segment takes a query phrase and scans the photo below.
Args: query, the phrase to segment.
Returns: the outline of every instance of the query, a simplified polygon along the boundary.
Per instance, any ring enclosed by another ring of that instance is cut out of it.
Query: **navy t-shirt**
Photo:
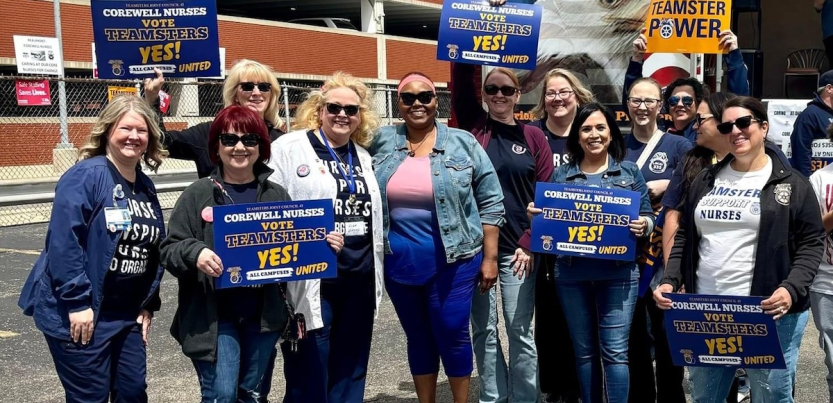
[[[548,143],[553,154],[553,164],[556,168],[569,162],[570,158],[566,149],[566,144],[567,136],[558,136],[552,133],[546,126],[546,118],[529,123],[531,125],[540,128],[546,136]]]
[[[686,152],[692,148],[693,144],[685,137],[664,133],[643,166],[641,172],[646,182],[657,180],[671,179],[674,169],[683,158]],[[626,149],[627,147],[625,160],[636,163],[639,159],[647,144],[640,141],[631,133],[625,136]]]
[[[308,138],[319,158],[325,161],[330,174],[336,179],[337,187],[337,195],[334,204],[335,226],[336,231],[344,234],[345,244],[337,259],[339,272],[364,273],[371,272],[374,268],[374,260],[372,244],[372,205],[371,199],[356,148],[351,142],[341,147],[333,148],[338,160],[334,160],[327,148],[313,131],[308,131]],[[349,203],[350,189],[348,182],[344,177],[342,170],[346,173],[349,169],[349,158],[348,151],[352,155],[353,175],[355,182],[355,189],[356,203]],[[333,281],[336,279],[327,279]]]
[[[138,315],[155,279],[159,262],[159,249],[161,230],[158,218],[149,197],[150,190],[139,181],[132,183],[123,178],[110,163],[110,167],[117,185],[121,187],[124,197],[115,201],[118,208],[126,208],[130,211],[131,222],[130,227],[122,232],[110,264],[109,271],[105,278],[101,311],[129,315]]]
[[[236,322],[240,320],[245,320],[258,323],[262,315],[262,309],[264,301],[264,294],[262,285],[252,285],[217,290],[217,306],[218,318],[223,321]],[[234,204],[244,204],[257,202],[258,180],[243,184],[225,184],[224,188],[229,197],[233,200]]]
[[[535,193],[536,175],[535,162],[527,144],[522,129],[520,125],[509,125],[489,119],[489,124],[491,128],[491,137],[485,151],[493,164],[502,188],[506,222],[500,229],[500,234],[498,243],[499,251],[503,253],[513,253],[518,247],[518,242],[525,230],[529,229],[530,225],[526,212],[526,206],[534,200]]]

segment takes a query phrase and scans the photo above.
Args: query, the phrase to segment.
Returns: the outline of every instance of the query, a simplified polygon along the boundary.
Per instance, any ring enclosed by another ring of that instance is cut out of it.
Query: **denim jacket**
[[[448,263],[473,256],[482,250],[483,236],[482,225],[502,226],[505,222],[502,190],[492,163],[472,134],[437,122],[437,134],[430,160],[434,198],[445,253]],[[388,239],[390,225],[386,191],[388,182],[407,156],[406,125],[381,127],[370,149],[383,203],[385,254],[392,253]]]
[[[615,188],[634,191],[641,194],[640,211],[640,216],[646,218],[648,223],[645,234],[650,234],[653,230],[655,226],[653,211],[648,194],[648,190],[644,178],[637,165],[629,161],[618,162],[608,155],[608,169],[602,176],[602,187],[607,188]],[[587,185],[587,176],[580,170],[578,162],[569,162],[571,163],[561,165],[554,171],[551,182],[556,183],[579,185]]]

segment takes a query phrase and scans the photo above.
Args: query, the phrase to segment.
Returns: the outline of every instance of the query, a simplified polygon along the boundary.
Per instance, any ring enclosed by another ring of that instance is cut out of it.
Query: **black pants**
[[[579,384],[574,352],[569,332],[552,274],[555,262],[553,256],[538,254],[536,258],[535,323],[534,337],[538,354],[539,380],[542,392],[565,402],[578,402],[580,397]]]
[[[646,294],[637,299],[631,330],[629,342],[629,357],[630,383],[629,402],[634,403],[654,402],[669,403],[686,403],[683,386],[684,368],[673,365],[665,330],[663,312],[656,305],[653,299],[651,289]],[[656,360],[656,376],[654,376],[653,360]],[[653,344],[654,356],[652,361],[651,348]],[[647,321],[650,317],[650,329]]]

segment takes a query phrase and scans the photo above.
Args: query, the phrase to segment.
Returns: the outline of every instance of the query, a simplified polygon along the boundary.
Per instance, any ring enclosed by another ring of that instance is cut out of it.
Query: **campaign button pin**
[[[304,177],[308,176],[311,170],[310,169],[309,165],[305,164],[302,164],[297,168],[296,172],[299,177]]]
[[[201,212],[201,216],[204,221],[208,222],[212,222],[214,221],[213,216],[213,208],[209,206],[210,207],[205,207]]]

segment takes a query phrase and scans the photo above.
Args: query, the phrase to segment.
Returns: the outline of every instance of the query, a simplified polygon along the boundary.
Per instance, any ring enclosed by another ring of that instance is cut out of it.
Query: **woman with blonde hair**
[[[535,299],[535,336],[538,354],[541,389],[547,396],[547,401],[577,402],[579,398],[578,377],[575,368],[571,341],[552,271],[555,264],[553,255],[540,255],[536,282]],[[570,162],[570,158],[566,148],[567,138],[578,109],[582,106],[594,102],[595,98],[592,92],[586,88],[575,74],[569,70],[558,68],[549,71],[544,78],[542,92],[538,103],[531,113],[535,120],[529,124],[539,128],[545,133],[553,157],[552,161],[555,168]]]
[[[141,169],[141,162],[155,172],[166,155],[152,109],[138,97],[126,95],[115,98],[104,108],[85,143],[79,150],[79,161],[58,180],[45,246],[24,285],[18,304],[44,334],[65,392],[67,402],[147,402],[146,365],[147,337],[153,314],[160,309],[159,286],[164,271],[160,263],[159,245],[165,235],[162,211],[152,181]]]
[[[503,192],[506,223],[500,228],[496,255],[488,253],[493,245],[485,244],[481,276],[481,290],[473,299],[471,317],[474,348],[480,383],[480,402],[496,402],[508,396],[512,402],[537,402],[540,396],[536,348],[531,329],[534,307],[535,278],[532,273],[534,260],[530,251],[529,236],[530,223],[525,212],[526,205],[534,199],[536,182],[549,180],[553,171],[545,136],[540,129],[518,122],[514,116],[514,109],[520,98],[520,84],[517,77],[511,70],[501,67],[492,69],[485,77],[481,94],[488,108],[484,110],[477,98],[477,86],[472,65],[456,63],[452,66],[452,105],[459,128],[471,132],[485,151],[494,167]],[[494,288],[499,273],[502,309],[509,340],[509,361],[507,366],[497,333],[498,305]]]
[[[275,172],[269,179],[284,187],[293,200],[328,199],[333,201],[336,231],[344,235],[344,245],[337,258],[337,278],[291,282],[288,286],[288,298],[301,322],[305,323],[306,336],[295,344],[283,343],[281,347],[285,360],[286,394],[283,401],[287,403],[359,403],[363,401],[374,319],[383,292],[383,240],[382,203],[370,156],[366,150],[379,124],[379,117],[372,111],[370,90],[359,80],[344,72],[335,72],[320,89],[312,91],[296,112],[296,131],[288,133],[272,143],[272,157],[268,164]]]
[[[269,131],[269,137],[273,141],[283,134],[281,128],[284,124],[279,115],[280,88],[273,70],[269,67],[253,60],[243,59],[236,62],[229,71],[223,86],[223,106],[242,105],[258,113],[263,119]],[[159,127],[165,133],[164,144],[171,158],[195,161],[199,178],[208,177],[215,168],[208,149],[208,135],[211,122],[204,122],[180,131],[166,130],[159,107],[159,92],[165,79],[161,71],[155,69],[156,78],[145,79],[144,96],[147,102],[155,108],[159,117]]]

